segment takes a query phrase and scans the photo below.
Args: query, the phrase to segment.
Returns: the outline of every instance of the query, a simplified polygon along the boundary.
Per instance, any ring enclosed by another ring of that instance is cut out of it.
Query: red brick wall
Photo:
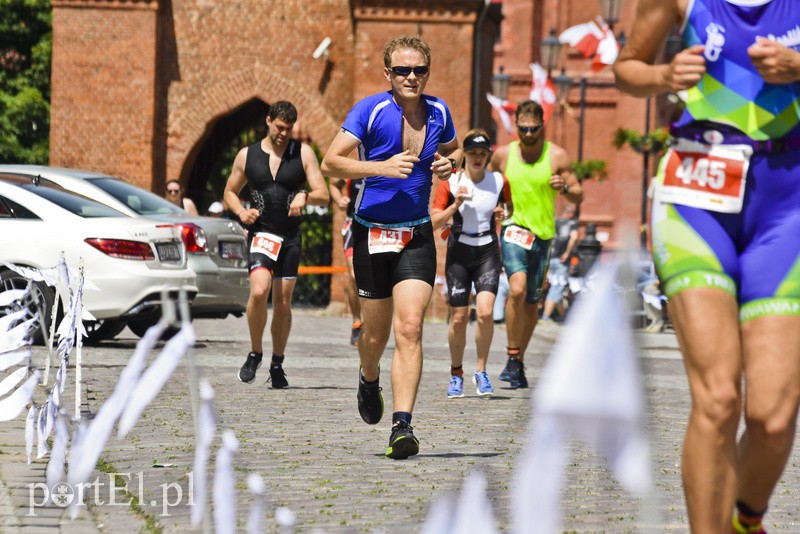
[[[629,149],[618,151],[610,145],[613,133],[618,128],[631,128],[643,133],[645,121],[645,101],[627,96],[612,88],[589,87],[587,91],[583,149],[584,159],[599,159],[607,161],[609,176],[605,182],[588,181],[584,183],[585,199],[581,208],[581,222],[598,221],[598,232],[608,232],[607,246],[614,246],[621,237],[621,230],[626,224],[638,231],[641,211],[643,158]],[[599,2],[595,0],[503,0],[503,20],[501,28],[501,40],[495,47],[495,71],[501,64],[513,79],[508,99],[512,104],[529,97],[531,79],[530,62],[541,61],[539,44],[553,27],[559,33],[571,26],[593,20],[600,12]],[[577,159],[579,130],[579,87],[573,87],[568,96],[569,109],[560,115],[554,115],[547,126],[545,134],[547,139],[565,148],[573,159]],[[576,81],[584,74],[592,81],[613,82],[610,66],[593,75],[589,69],[590,62],[565,45],[561,52],[559,65],[566,67],[566,73]],[[615,25],[615,33],[630,28],[635,9],[635,2],[629,1],[623,5],[622,20]],[[504,144],[517,137],[499,128],[499,141]],[[560,66],[555,67],[552,76],[560,74]]]
[[[50,163],[54,165],[106,171],[146,187],[150,187],[154,116],[156,12],[147,3],[134,3],[126,8],[100,9],[82,6],[81,1],[64,7],[53,1],[53,60],[52,77]]]

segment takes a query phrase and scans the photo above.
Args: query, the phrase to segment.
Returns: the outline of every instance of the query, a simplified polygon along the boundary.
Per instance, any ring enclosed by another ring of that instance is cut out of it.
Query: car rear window
[[[98,187],[118,200],[140,215],[165,214],[185,214],[186,212],[173,204],[155,194],[118,179],[110,177],[101,177],[99,178],[87,178],[87,181]]]
[[[84,218],[113,217],[127,217],[125,214],[85,197],[76,194],[68,193],[56,186],[46,185],[40,182],[40,185],[29,184],[23,185],[21,187],[45,199],[74,214]]]

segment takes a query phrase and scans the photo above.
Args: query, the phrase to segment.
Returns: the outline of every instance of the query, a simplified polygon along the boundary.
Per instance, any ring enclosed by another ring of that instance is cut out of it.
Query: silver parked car
[[[192,303],[192,316],[196,318],[223,318],[230,314],[240,316],[244,313],[249,293],[249,280],[247,268],[246,236],[239,222],[226,219],[191,215],[157,195],[117,178],[105,174],[81,170],[43,166],[23,165],[0,165],[0,172],[17,173],[50,181],[65,189],[76,192],[129,215],[166,222],[179,227],[187,251],[188,265],[196,274],[198,292]],[[159,317],[154,316],[127,323],[133,332],[141,336]]]

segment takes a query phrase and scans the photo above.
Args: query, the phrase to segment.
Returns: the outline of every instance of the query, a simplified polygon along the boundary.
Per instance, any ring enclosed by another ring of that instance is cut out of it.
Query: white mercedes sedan
[[[84,303],[88,311],[97,319],[96,323],[86,324],[90,342],[116,336],[130,321],[159,312],[163,291],[173,294],[184,287],[192,297],[197,293],[196,276],[188,267],[186,253],[179,229],[172,225],[126,215],[84,196],[74,194],[51,183],[46,184],[26,176],[0,173],[0,260],[12,264],[37,268],[47,268],[56,266],[62,253],[68,265],[77,269],[83,260],[85,278],[98,288],[84,291]],[[0,290],[24,288],[28,283],[21,275],[0,265]],[[54,300],[53,289],[40,283],[35,288],[45,303],[44,316],[47,323]]]

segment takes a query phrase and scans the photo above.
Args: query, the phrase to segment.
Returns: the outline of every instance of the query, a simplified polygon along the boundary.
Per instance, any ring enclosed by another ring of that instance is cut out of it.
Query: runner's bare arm
[[[629,38],[613,67],[618,88],[635,96],[649,96],[687,89],[697,84],[705,70],[705,61],[702,55],[703,45],[696,45],[677,54],[669,64],[653,65],[668,34],[682,21],[686,0],[639,0],[635,18]]]
[[[301,150],[301,156],[310,191],[307,193],[306,204],[317,205],[323,206],[329,204],[330,200],[328,189],[320,169],[316,155],[309,145],[303,144]]]
[[[223,197],[229,208],[243,224],[248,225],[252,224],[258,219],[259,213],[256,208],[246,209],[239,198],[239,193],[246,184],[247,180],[244,170],[247,152],[247,148],[242,148],[235,158],[231,173],[228,179],[224,190]]]
[[[322,170],[327,176],[345,179],[361,179],[373,176],[384,176],[392,178],[407,178],[413,170],[413,164],[420,160],[408,151],[403,152],[383,161],[361,161],[348,157],[360,144],[358,140],[344,131],[340,131],[332,142],[322,162]]]
[[[342,210],[346,210],[350,200],[350,197],[344,194],[343,190],[346,185],[346,181],[338,178],[331,178],[330,180],[329,191],[332,203]]]
[[[446,207],[446,208],[434,207],[430,210],[431,220],[434,230],[443,227],[455,214],[466,199],[469,193],[468,189],[464,186],[460,186],[456,194],[455,201]]]
[[[508,145],[503,145],[505,146],[498,147],[492,155],[491,160],[489,164],[489,170],[503,174],[504,175],[508,152]]]
[[[434,155],[434,159],[431,168],[434,174],[442,180],[448,179],[452,173],[452,164],[449,159],[456,159],[454,155],[459,156],[460,151],[457,138],[454,138],[451,142],[444,144],[439,144],[437,153]]]
[[[572,168],[570,159],[564,149],[556,145],[551,145],[551,167],[553,170],[553,174],[549,182],[550,186],[558,191],[563,192],[564,196],[568,201],[577,205],[581,203],[583,199],[583,189]]]

